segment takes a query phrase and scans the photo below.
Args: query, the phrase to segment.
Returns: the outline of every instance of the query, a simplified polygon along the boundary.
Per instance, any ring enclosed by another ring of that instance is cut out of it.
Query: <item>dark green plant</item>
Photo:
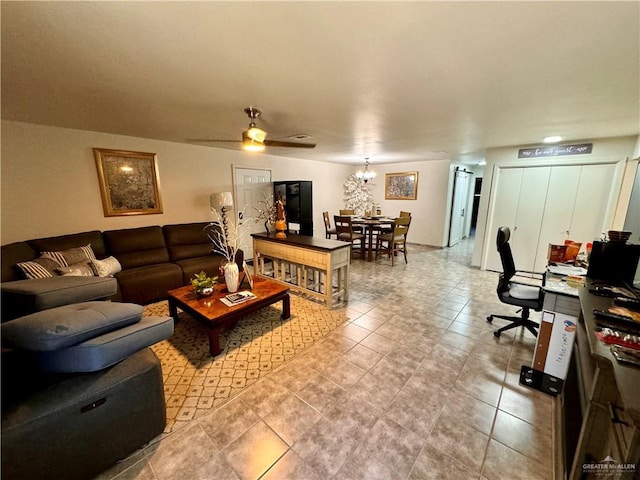
[[[209,277],[204,271],[195,274],[191,281],[192,285],[196,291],[201,290],[207,288],[213,288],[218,278],[217,276],[213,277]]]

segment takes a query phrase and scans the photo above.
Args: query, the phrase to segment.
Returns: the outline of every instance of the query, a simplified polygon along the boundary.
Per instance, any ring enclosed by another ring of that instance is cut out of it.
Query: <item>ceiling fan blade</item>
[[[187,139],[188,142],[201,143],[242,143],[242,140],[237,140],[217,139]]]
[[[267,139],[263,141],[265,146],[278,147],[303,148],[315,148],[317,144],[308,143],[290,142],[286,141],[272,140]]]

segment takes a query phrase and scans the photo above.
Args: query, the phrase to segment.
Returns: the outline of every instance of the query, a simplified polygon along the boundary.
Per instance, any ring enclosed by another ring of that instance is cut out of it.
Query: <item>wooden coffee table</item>
[[[221,351],[219,340],[219,334],[222,328],[227,327],[233,328],[239,319],[246,315],[282,300],[282,319],[288,319],[290,315],[290,300],[288,287],[272,280],[261,278],[254,278],[254,285],[251,291],[257,298],[246,301],[238,305],[230,307],[226,306],[220,299],[229,293],[224,285],[216,285],[214,293],[207,297],[200,298],[196,297],[192,286],[185,286],[168,292],[169,311],[175,322],[178,321],[178,308],[188,314],[206,327],[209,339],[209,351],[212,356],[218,355]]]

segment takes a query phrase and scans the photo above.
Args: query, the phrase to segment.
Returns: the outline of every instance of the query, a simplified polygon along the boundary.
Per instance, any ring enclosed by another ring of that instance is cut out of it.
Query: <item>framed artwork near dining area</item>
[[[404,200],[417,200],[418,171],[413,172],[393,173],[385,173],[385,200],[391,200],[399,199]]]

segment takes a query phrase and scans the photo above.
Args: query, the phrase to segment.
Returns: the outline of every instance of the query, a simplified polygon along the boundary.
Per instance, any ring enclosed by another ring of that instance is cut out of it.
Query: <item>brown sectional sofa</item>
[[[141,304],[147,304],[165,299],[167,291],[188,284],[195,273],[203,271],[212,276],[219,275],[219,268],[226,261],[223,256],[211,253],[212,244],[203,231],[208,222],[198,222],[105,231],[101,232],[96,230],[66,235],[29,240],[8,244],[1,247],[2,321],[32,312],[26,311],[16,311],[16,295],[10,287],[29,285],[40,280],[25,280],[16,267],[17,263],[36,259],[43,251],[61,251],[90,244],[97,258],[115,257],[122,266],[122,271],[116,273],[117,292],[107,298],[111,300]],[[236,260],[241,266],[243,253],[239,251]],[[94,277],[82,277],[89,280]]]

